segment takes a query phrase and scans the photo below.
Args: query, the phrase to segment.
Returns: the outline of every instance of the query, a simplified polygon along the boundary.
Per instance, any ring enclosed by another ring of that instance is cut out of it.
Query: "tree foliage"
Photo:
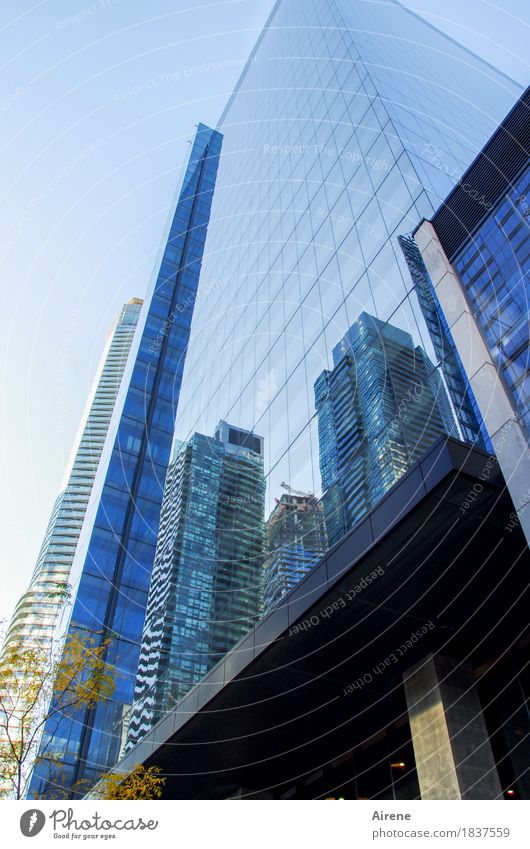
[[[101,791],[97,794],[101,799],[110,800],[152,800],[161,797],[166,778],[161,775],[161,769],[155,766],[145,767],[140,763],[127,774],[111,773],[104,777],[100,784]]]
[[[60,760],[60,755],[51,751],[54,740],[53,728],[59,726],[60,718],[81,708],[92,708],[112,695],[115,676],[104,660],[109,640],[98,641],[97,636],[82,636],[78,633],[69,635],[61,645],[53,644],[36,647],[21,641],[12,641],[5,646],[0,659],[0,784],[3,795],[19,799],[24,798],[42,738],[42,745],[39,757],[52,763]],[[46,739],[41,736],[47,722]]]

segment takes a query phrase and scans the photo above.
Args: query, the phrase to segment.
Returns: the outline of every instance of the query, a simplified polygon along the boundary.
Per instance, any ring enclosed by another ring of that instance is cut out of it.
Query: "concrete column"
[[[430,655],[403,674],[404,685],[421,798],[438,800],[453,799],[491,799],[502,798],[502,792],[481,707],[469,665],[438,655]]]

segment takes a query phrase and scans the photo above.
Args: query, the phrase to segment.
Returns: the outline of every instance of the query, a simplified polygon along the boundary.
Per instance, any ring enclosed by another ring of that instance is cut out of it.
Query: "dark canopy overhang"
[[[283,605],[264,619],[117,766],[121,772],[137,764],[158,765],[167,775],[164,798],[224,798],[240,787],[261,791],[284,785],[330,761],[405,715],[402,672],[433,651],[469,660],[476,669],[490,663],[523,636],[527,614],[529,552],[523,536],[513,520],[513,507],[494,458],[455,440],[441,438],[426,455],[339,544],[335,546],[285,599]]]

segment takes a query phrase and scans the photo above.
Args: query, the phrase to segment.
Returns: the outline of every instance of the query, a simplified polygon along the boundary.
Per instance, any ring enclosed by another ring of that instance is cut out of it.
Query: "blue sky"
[[[271,0],[228,0],[212,3],[190,0],[39,0],[4,4],[0,16],[0,52],[2,69],[0,99],[3,132],[0,141],[0,234],[1,294],[0,371],[3,414],[0,435],[2,549],[0,563],[3,589],[0,618],[8,616],[30,577],[108,329],[124,300],[144,294],[196,123],[215,124],[245,60],[273,4]],[[529,0],[420,0],[404,3],[526,86],[530,77],[527,60],[530,25]]]

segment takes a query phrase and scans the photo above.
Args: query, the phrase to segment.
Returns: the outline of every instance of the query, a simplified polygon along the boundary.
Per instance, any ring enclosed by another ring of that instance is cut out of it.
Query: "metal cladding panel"
[[[488,142],[454,189],[432,218],[432,223],[447,257],[451,262],[464,243],[487,216],[495,204],[509,189],[514,180],[530,158],[530,86]]]

